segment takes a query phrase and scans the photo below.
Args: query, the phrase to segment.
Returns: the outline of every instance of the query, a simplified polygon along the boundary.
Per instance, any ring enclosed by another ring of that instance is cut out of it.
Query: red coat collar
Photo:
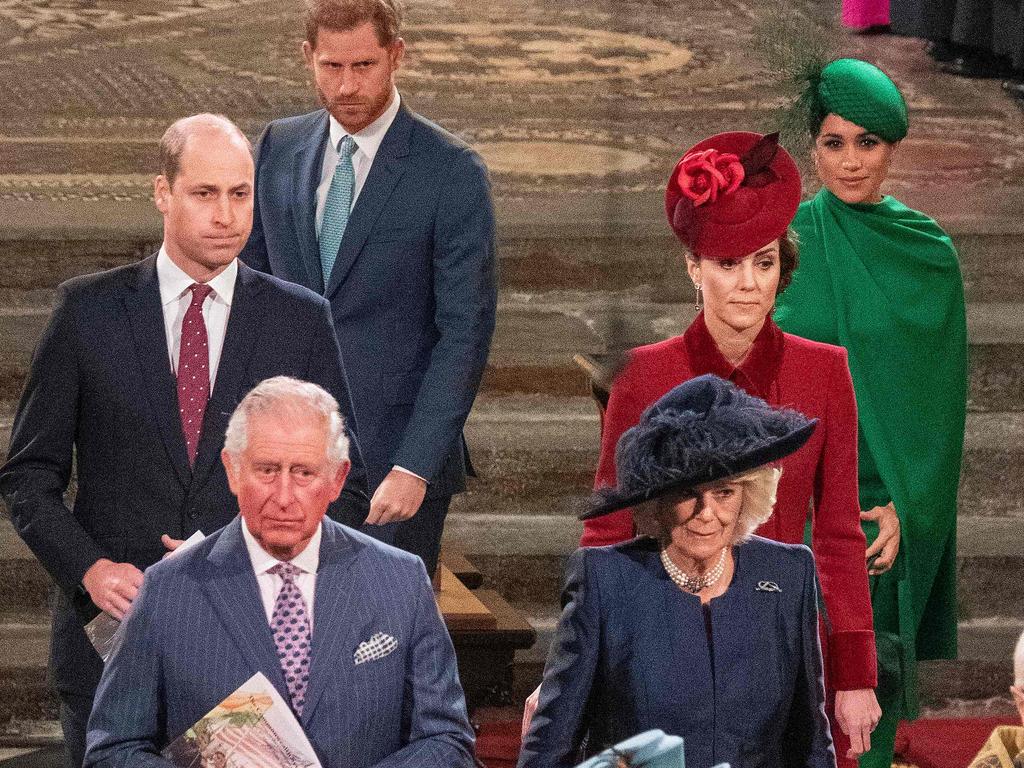
[[[775,381],[782,362],[784,334],[769,316],[745,358],[739,366],[733,366],[721,353],[706,326],[704,312],[700,312],[683,335],[683,341],[690,367],[694,376],[710,373],[731,381],[748,393],[764,399],[769,399],[771,384]]]

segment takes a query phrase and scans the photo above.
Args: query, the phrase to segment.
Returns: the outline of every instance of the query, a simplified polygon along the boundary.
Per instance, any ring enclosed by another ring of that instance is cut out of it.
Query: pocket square
[[[392,636],[382,632],[377,632],[371,636],[368,640],[361,642],[354,653],[354,662],[357,665],[370,661],[380,659],[392,653],[397,647],[398,643]]]

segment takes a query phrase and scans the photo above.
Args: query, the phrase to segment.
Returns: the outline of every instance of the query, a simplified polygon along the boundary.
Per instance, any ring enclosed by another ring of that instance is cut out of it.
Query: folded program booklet
[[[85,625],[84,629],[87,637],[105,664],[110,656],[120,643],[120,635],[118,631],[122,623],[106,612],[101,612],[98,616]],[[167,556],[173,556],[182,552],[204,540],[205,536],[201,531],[197,531],[174,550],[169,552]]]
[[[262,673],[256,673],[182,735],[165,748],[161,754],[179,768],[322,768],[300,724],[279,693]]]

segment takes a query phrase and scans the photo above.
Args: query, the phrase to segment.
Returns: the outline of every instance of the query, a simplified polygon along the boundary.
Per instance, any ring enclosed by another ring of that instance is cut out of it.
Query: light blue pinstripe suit
[[[473,741],[451,641],[439,615],[422,561],[325,518],[316,585],[310,683],[301,722],[324,768],[472,767]],[[287,702],[288,695],[238,518],[190,551],[150,568],[125,629],[125,642],[104,669],[89,725],[86,766],[167,766],[158,752],[258,670],[270,679]],[[382,659],[354,665],[353,655],[358,645],[380,631],[396,638],[398,649]]]

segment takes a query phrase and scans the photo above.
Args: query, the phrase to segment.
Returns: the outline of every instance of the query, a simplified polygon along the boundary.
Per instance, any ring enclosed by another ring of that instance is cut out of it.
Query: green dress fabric
[[[948,236],[932,219],[887,196],[878,204],[846,204],[826,189],[802,204],[792,225],[799,237],[800,265],[791,284],[779,299],[774,320],[789,333],[846,347],[857,400],[860,432],[859,487],[862,510],[892,502],[900,518],[902,540],[897,566],[870,581],[879,655],[880,686],[877,692],[885,716],[872,738],[873,748],[860,766],[890,765],[896,721],[917,717],[916,660],[956,657],[956,504],[962,455],[967,393],[967,338],[963,286],[957,254]],[[864,524],[870,542],[877,533],[877,525]]]

